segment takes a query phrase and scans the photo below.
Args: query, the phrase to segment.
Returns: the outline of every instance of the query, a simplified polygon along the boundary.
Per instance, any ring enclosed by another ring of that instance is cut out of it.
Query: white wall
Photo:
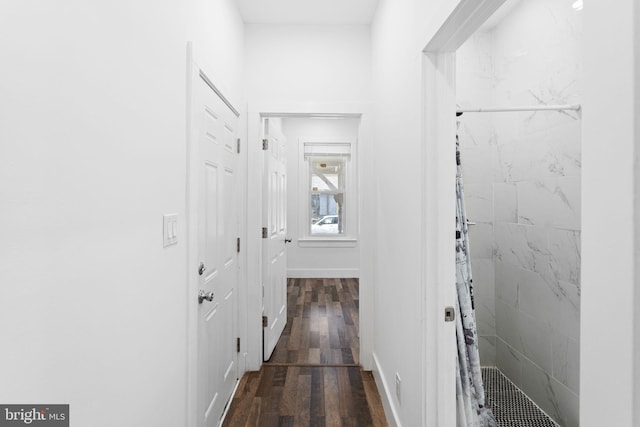
[[[358,161],[356,147],[359,134],[359,119],[354,118],[336,119],[284,118],[282,130],[287,139],[287,170],[288,174],[287,185],[287,217],[288,235],[292,240],[287,252],[287,265],[288,277],[359,277],[360,252],[357,242],[335,243],[327,248],[326,244],[310,246],[308,242],[301,244],[299,240],[304,237],[303,227],[309,223],[303,215],[301,204],[306,202],[300,199],[301,191],[308,190],[305,185],[308,179],[300,165],[302,147],[301,143],[309,139],[326,138],[330,140],[337,138],[354,142],[354,152],[349,167],[358,169]],[[351,188],[355,204],[347,206],[348,210],[355,209],[353,218],[357,217],[358,183],[353,181]],[[350,229],[355,231],[353,238],[358,238],[357,224],[351,224]]]
[[[218,2],[116,1],[104,3],[73,1],[63,4],[33,0],[2,5],[0,49],[4,55],[0,81],[0,178],[1,222],[6,225],[0,250],[0,333],[3,343],[0,355],[0,401],[7,403],[70,403],[72,425],[111,426],[121,424],[132,425],[177,426],[186,424],[187,320],[185,215],[186,161],[186,42],[192,39],[219,86],[228,89],[230,98],[242,105],[242,23],[231,0]],[[179,213],[179,244],[162,249],[162,214]]]
[[[246,91],[249,102],[268,101],[272,102],[283,101],[306,103],[306,104],[347,102],[362,103],[370,100],[370,26],[358,25],[347,26],[315,25],[287,25],[247,24],[246,29],[246,66],[247,72]]]
[[[376,216],[375,240],[372,244],[375,252],[375,321],[374,351],[376,362],[375,370],[381,394],[390,400],[391,411],[399,424],[407,426],[422,425],[425,396],[422,389],[422,376],[415,368],[422,365],[421,308],[421,209],[422,168],[421,125],[421,50],[418,45],[420,26],[426,24],[427,15],[419,18],[418,0],[381,0],[372,28],[373,88],[375,117],[374,160],[376,167],[374,190],[368,197],[374,197]],[[395,376],[397,372],[402,381],[400,401],[396,396]]]
[[[638,262],[638,153],[637,149],[640,99],[638,95],[639,68],[635,67],[640,57],[638,50],[640,23],[637,1],[622,0],[613,9],[597,2],[587,2],[584,8],[585,52],[585,105],[583,117],[583,176],[582,207],[583,211],[581,321],[580,425],[588,427],[602,425],[637,426],[640,422],[638,407],[640,382],[638,377],[639,363],[638,306],[637,274]]]

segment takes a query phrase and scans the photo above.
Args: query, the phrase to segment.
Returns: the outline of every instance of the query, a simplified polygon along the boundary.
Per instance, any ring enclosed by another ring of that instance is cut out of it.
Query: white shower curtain
[[[475,318],[473,292],[468,233],[468,227],[465,207],[458,134],[456,136],[456,158],[457,166],[456,189],[456,273],[457,307],[456,325],[457,345],[456,395],[457,403],[457,426],[464,427],[493,427],[498,425],[490,409],[486,407],[484,389],[481,372],[478,344],[477,328]]]

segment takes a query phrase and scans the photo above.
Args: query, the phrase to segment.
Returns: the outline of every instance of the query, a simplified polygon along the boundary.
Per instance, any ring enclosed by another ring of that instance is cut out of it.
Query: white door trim
[[[262,261],[261,246],[262,210],[262,185],[263,167],[261,141],[261,118],[266,117],[337,117],[358,117],[362,118],[358,141],[370,139],[368,106],[363,104],[317,104],[268,101],[250,103],[247,110],[248,126],[248,156],[247,181],[248,185],[247,204],[247,219],[248,235],[246,247],[248,272],[247,277],[248,288],[247,313],[247,357],[246,361],[248,370],[258,370],[262,363],[262,329],[261,325],[262,301]],[[360,341],[361,363],[365,369],[371,369],[373,344],[373,282],[360,287]],[[363,262],[361,254],[361,278],[363,269],[372,268],[373,264],[369,259]],[[360,213],[361,198],[358,203]],[[365,277],[373,277],[372,273]],[[361,155],[362,149],[357,154]]]
[[[444,323],[444,307],[455,306],[455,243],[453,238],[455,227],[455,113],[456,106],[455,85],[455,52],[506,0],[461,0],[440,28],[427,43],[423,51],[423,165],[423,182],[422,207],[425,225],[422,234],[423,265],[421,274],[422,334],[423,339],[422,352],[423,361],[422,384],[425,405],[422,409],[422,426],[452,427],[456,425],[455,375],[455,323]]]

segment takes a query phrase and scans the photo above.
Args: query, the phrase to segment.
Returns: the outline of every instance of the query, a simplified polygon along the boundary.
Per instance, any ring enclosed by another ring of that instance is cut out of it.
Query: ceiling
[[[379,0],[235,0],[245,23],[295,24],[370,24]]]

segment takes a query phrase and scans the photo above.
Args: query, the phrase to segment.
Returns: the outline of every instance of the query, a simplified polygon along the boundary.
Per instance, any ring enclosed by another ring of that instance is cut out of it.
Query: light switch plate
[[[175,244],[177,244],[178,240],[177,235],[177,224],[178,214],[167,214],[163,216],[163,248]]]

